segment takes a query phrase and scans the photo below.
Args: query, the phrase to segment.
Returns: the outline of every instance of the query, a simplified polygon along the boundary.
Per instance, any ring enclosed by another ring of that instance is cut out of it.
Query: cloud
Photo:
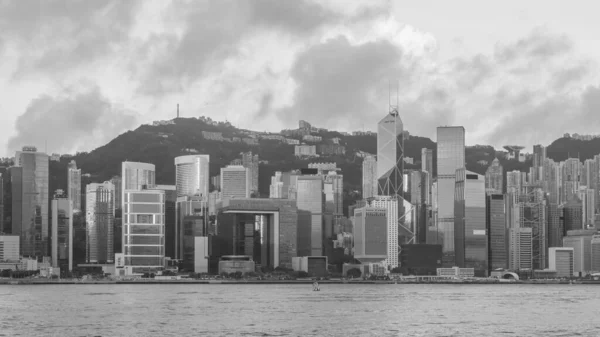
[[[410,74],[401,63],[402,50],[388,41],[370,42],[352,46],[346,37],[340,36],[313,46],[298,56],[292,69],[291,75],[297,86],[292,105],[279,111],[278,117],[292,124],[299,119],[318,121],[320,126],[334,126],[342,122],[356,125],[360,123],[368,116],[377,116],[387,109],[388,81],[401,78],[404,83],[408,83]]]
[[[240,1],[221,0],[219,1],[194,1],[182,6],[173,7],[166,16],[182,18],[183,25],[181,34],[176,33],[155,36],[139,47],[136,62],[142,60],[149,70],[136,74],[143,77],[139,92],[146,95],[168,94],[183,91],[201,79],[218,73],[224,61],[243,54],[241,43],[265,32],[277,32],[282,43],[287,39],[292,39],[300,44],[306,44],[322,30],[326,27],[342,23],[346,20],[357,22],[371,21],[379,15],[384,15],[385,3],[359,7],[360,10],[341,14],[335,7],[324,5],[317,1],[305,0],[286,1],[272,0]]]
[[[40,71],[48,73],[59,73],[83,64],[87,64],[100,58],[108,56],[125,41],[127,41],[129,31],[135,22],[135,15],[140,1],[120,1],[114,0],[104,1],[22,0],[0,2],[0,45],[12,46],[18,49],[26,49],[27,53],[22,53],[19,66],[13,75],[18,78],[30,72]]]
[[[42,148],[46,143],[49,151],[64,153],[80,150],[89,150],[96,146],[101,146],[122,132],[136,124],[138,117],[136,113],[119,108],[110,103],[101,93],[98,87],[92,86],[78,93],[65,91],[63,97],[52,97],[44,95],[32,100],[26,110],[16,120],[15,127],[17,134],[9,140],[8,151],[12,152],[26,145],[31,145]]]
[[[533,30],[528,36],[513,43],[506,45],[498,44],[495,53],[496,60],[501,63],[508,63],[523,58],[533,59],[540,61],[562,55],[572,51],[574,45],[571,39],[565,35],[559,35],[553,34],[540,27]]]

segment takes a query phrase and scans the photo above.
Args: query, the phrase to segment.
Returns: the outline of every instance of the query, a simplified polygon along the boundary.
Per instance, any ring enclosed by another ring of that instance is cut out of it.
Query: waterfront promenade
[[[44,279],[40,278],[22,279],[9,279],[5,278],[0,280],[0,285],[34,285],[57,284],[81,285],[98,284],[216,284],[225,285],[248,284],[311,284],[316,281],[310,279],[294,280],[224,280],[190,279],[168,280],[144,279],[143,278],[127,280],[107,279],[86,279],[82,280],[78,279]],[[369,284],[373,285],[386,284],[475,284],[498,284],[502,285],[509,284],[563,284],[567,285],[584,284],[600,284],[600,281],[584,280],[571,281],[567,280],[549,279],[527,280],[503,280],[488,278],[490,279],[424,280],[420,281],[408,280],[326,280],[317,281],[322,285],[349,284]]]

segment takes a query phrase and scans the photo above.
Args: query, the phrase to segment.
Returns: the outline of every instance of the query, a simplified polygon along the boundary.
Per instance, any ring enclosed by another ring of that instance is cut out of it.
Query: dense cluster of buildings
[[[575,157],[557,163],[547,157],[544,146],[534,145],[532,167],[526,172],[505,172],[498,159],[493,160],[484,176],[465,169],[465,128],[458,126],[437,127],[437,150],[421,149],[421,169],[405,170],[404,142],[407,135],[396,107],[390,107],[390,111],[377,125],[377,154],[362,153],[362,198],[348,208],[348,217],[344,216],[344,175],[334,162],[314,162],[304,168],[276,172],[271,178],[269,198],[258,198],[259,157],[251,152],[244,153],[211,177],[209,171],[210,155],[192,154],[174,158],[175,185],[162,185],[157,182],[155,164],[123,161],[120,175],[108,181],[83,184],[81,171],[72,160],[67,169],[68,184],[62,189],[49,191],[49,155],[27,146],[15,154],[14,165],[0,169],[0,269],[44,268],[49,275],[71,271],[75,268],[101,268],[104,272],[119,276],[137,276],[169,270],[214,274],[282,268],[324,275],[329,271],[369,274],[437,275],[441,277],[502,276],[504,272],[545,278],[582,276],[600,271],[600,234],[596,231],[600,199],[600,154],[582,163]],[[305,144],[295,145],[296,156],[316,156],[320,145],[323,153],[341,154],[344,150],[336,137],[321,145],[309,144],[323,141],[308,122],[300,121],[299,130],[284,130],[284,136],[301,136]],[[77,217],[85,220],[85,264],[73,264],[74,221]],[[203,132],[204,139],[222,139],[219,133]],[[351,258],[344,264],[335,265],[341,256]],[[520,149],[512,147],[516,161],[520,159]]]

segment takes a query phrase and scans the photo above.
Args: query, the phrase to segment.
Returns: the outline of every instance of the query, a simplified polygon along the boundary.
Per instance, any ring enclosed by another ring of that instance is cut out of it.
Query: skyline
[[[236,126],[261,131],[267,120],[271,132],[294,127],[300,118],[322,127],[344,131],[376,129],[376,121],[387,109],[388,81],[400,79],[400,116],[409,132],[433,139],[437,125],[460,125],[466,128],[466,144],[488,144],[498,148],[509,143],[546,145],[564,133],[594,133],[600,122],[593,118],[599,96],[597,63],[592,60],[600,57],[600,48],[594,46],[593,28],[599,25],[584,2],[563,9],[558,1],[490,4],[462,1],[459,7],[437,2],[432,12],[432,2],[350,2],[334,0],[322,6],[311,2],[288,2],[252,1],[232,9],[239,2],[122,2],[106,1],[90,3],[59,1],[54,2],[14,1],[0,3],[0,27],[6,33],[0,40],[0,54],[5,61],[0,67],[0,91],[12,99],[0,101],[0,155],[11,157],[22,145],[33,144],[42,149],[47,140],[49,152],[68,153],[93,150],[126,130],[151,121],[175,117],[178,102],[182,117],[207,116],[217,120],[228,120]],[[541,129],[545,132],[531,132],[532,121]],[[565,115],[571,123],[565,126]]]

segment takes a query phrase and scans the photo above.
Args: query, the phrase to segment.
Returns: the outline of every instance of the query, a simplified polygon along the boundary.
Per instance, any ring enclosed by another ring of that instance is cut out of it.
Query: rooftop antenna
[[[181,117],[180,116],[179,109],[179,102],[177,105],[177,118]]]

